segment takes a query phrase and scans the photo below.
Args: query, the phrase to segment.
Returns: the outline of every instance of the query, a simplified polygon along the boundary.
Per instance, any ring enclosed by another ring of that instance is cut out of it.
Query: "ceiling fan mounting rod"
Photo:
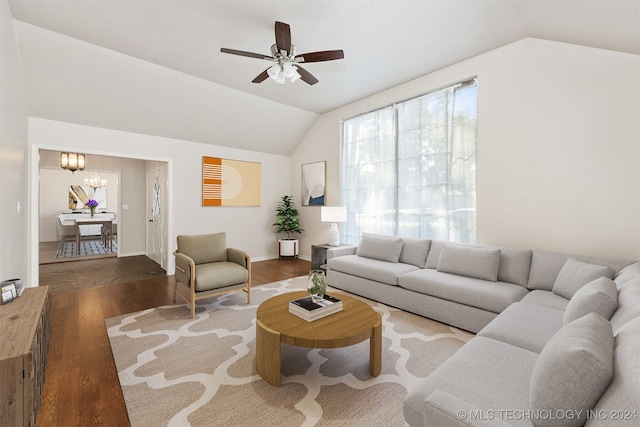
[[[291,55],[287,55],[286,51],[279,52],[276,44],[271,46],[271,50],[274,62],[277,62],[281,66],[286,62],[295,63],[297,58],[294,58],[295,54],[294,55],[295,49],[293,45],[291,45]]]

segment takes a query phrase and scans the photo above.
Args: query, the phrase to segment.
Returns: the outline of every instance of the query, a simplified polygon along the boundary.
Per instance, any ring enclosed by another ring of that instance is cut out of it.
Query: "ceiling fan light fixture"
[[[278,83],[283,84],[285,83],[285,79],[283,71],[280,65],[276,63],[267,70],[268,75],[275,81]]]
[[[293,75],[293,76],[290,77],[291,84],[292,83],[300,79],[301,77],[301,76],[296,70]]]
[[[282,67],[283,73],[286,78],[292,78],[297,74],[297,67],[296,67],[290,62],[288,61],[284,63]]]

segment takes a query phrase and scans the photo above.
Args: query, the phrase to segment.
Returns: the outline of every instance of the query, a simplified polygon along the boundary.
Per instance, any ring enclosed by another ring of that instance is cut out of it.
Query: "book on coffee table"
[[[303,298],[289,302],[289,312],[298,316],[308,321],[316,320],[342,310],[342,301],[335,297],[326,294],[321,301],[317,303],[313,302],[310,297]]]

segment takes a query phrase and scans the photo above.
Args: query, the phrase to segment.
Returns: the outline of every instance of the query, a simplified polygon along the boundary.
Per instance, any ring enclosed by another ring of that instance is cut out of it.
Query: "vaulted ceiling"
[[[538,38],[636,54],[640,54],[640,0],[355,0],[351,1],[301,0],[295,1],[193,0],[8,0],[14,18],[30,116],[277,154],[290,155],[320,114],[468,58],[527,37]],[[250,81],[271,64],[267,61],[220,53],[221,47],[268,54],[274,41],[274,21],[288,22],[298,52],[344,49],[344,60],[308,64],[304,67],[320,80],[312,87],[301,81],[281,85],[269,79],[258,85]]]

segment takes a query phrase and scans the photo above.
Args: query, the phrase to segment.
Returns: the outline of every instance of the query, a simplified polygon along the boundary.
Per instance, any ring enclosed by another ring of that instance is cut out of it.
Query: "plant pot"
[[[279,257],[288,256],[292,256],[297,257],[299,253],[299,239],[281,239],[278,241],[279,245]]]

